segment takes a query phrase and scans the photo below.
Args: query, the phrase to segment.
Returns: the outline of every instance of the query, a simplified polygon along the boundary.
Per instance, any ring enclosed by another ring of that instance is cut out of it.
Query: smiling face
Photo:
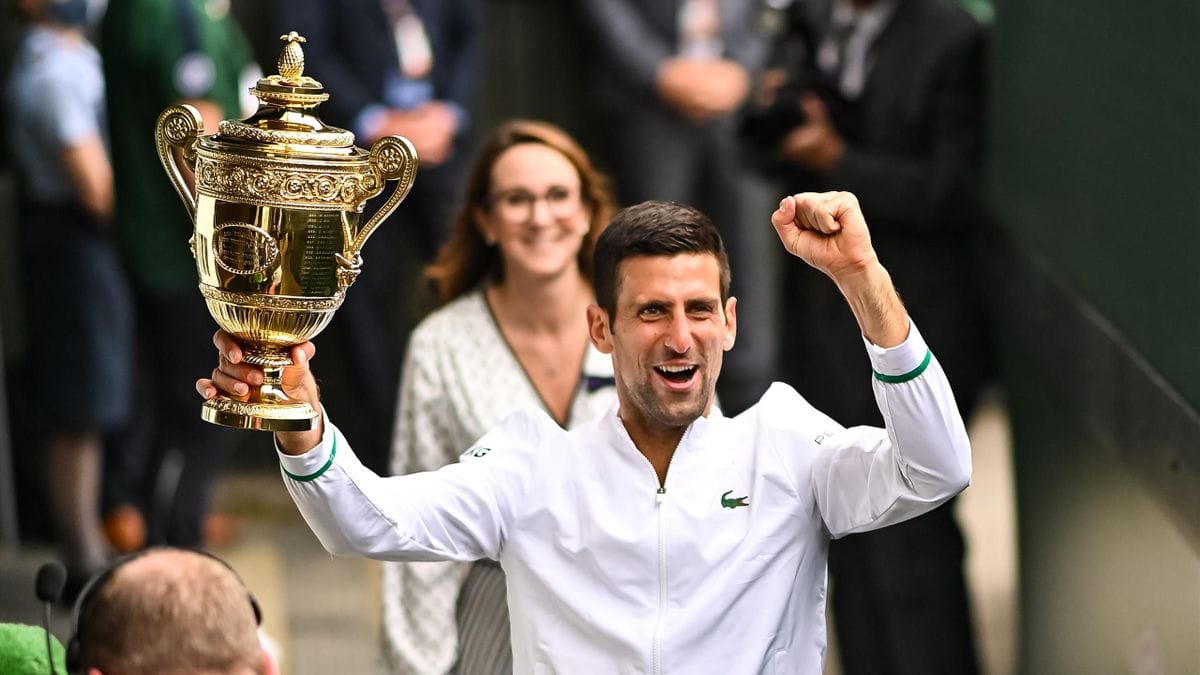
[[[477,208],[475,214],[476,223],[485,238],[496,242],[503,260],[505,279],[512,275],[544,278],[578,270],[578,255],[589,226],[590,214],[581,197],[581,181],[578,171],[566,157],[554,149],[542,144],[522,143],[508,149],[498,156],[491,170],[491,190],[487,208]]]
[[[633,256],[619,264],[619,282],[614,316],[594,304],[588,311],[591,336],[598,349],[613,356],[622,421],[634,432],[639,431],[660,434],[684,428],[701,415],[707,415],[711,409],[724,352],[732,347],[736,333],[735,299],[730,297],[722,308],[720,264],[714,255],[704,253],[667,256]]]

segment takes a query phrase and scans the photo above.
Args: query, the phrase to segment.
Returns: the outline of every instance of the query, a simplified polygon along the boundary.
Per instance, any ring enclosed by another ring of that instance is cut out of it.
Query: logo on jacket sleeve
[[[749,506],[748,497],[749,495],[735,498],[728,497],[734,490],[729,490],[722,495],[720,501],[723,508],[735,509],[739,507]]]
[[[481,458],[492,452],[492,447],[474,446],[463,453],[459,459],[477,458]]]

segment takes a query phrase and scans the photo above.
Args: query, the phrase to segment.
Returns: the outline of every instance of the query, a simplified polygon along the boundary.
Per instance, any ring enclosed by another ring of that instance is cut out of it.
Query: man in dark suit
[[[988,354],[981,302],[975,290],[971,232],[983,223],[977,200],[984,85],[985,30],[951,0],[800,0],[792,8],[785,52],[788,84],[776,93],[776,106],[791,110],[797,123],[783,133],[776,148],[792,184],[807,190],[841,189],[854,192],[877,221],[871,237],[911,312],[944,349],[939,353],[965,416],[974,406],[987,376]],[[978,670],[963,574],[963,542],[950,504],[895,528],[835,540],[831,545],[832,600],[844,671],[849,675],[972,673]],[[878,424],[879,414],[866,377],[858,384],[842,375],[865,365],[852,348],[858,328],[835,311],[844,301],[819,280],[800,274],[785,281],[789,340],[802,340],[803,348],[787,350],[784,375],[818,407],[848,424]]]
[[[621,198],[628,203],[660,198],[694,205],[707,212],[722,231],[734,270],[733,291],[739,298],[739,321],[742,327],[737,348],[727,356],[728,365],[719,390],[725,412],[737,412],[758,399],[775,375],[777,324],[774,300],[778,283],[777,252],[769,222],[772,186],[744,164],[737,132],[741,108],[768,52],[769,39],[762,26],[762,0],[584,0],[582,6],[598,37],[600,53],[595,78],[597,104],[609,121],[611,159]]]
[[[403,344],[420,315],[418,286],[422,269],[433,257],[444,238],[470,150],[468,143],[471,111],[478,82],[479,12],[477,0],[291,0],[279,3],[280,31],[295,30],[305,37],[306,72],[322,82],[331,97],[319,110],[325,122],[354,131],[358,145],[366,146],[386,135],[401,135],[412,141],[422,162],[412,192],[364,248],[365,267],[324,339],[339,345],[345,368],[328,382],[332,395],[353,400],[351,426],[367,440],[363,461],[376,470],[386,473]],[[371,213],[386,193],[366,208]]]

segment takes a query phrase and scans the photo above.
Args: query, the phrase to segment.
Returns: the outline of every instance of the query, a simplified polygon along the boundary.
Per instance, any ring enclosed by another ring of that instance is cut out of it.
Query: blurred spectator
[[[525,407],[540,407],[566,428],[600,417],[616,400],[611,361],[589,344],[585,309],[594,301],[591,285],[591,254],[595,239],[614,213],[608,182],[577,143],[558,127],[536,121],[514,121],[501,124],[487,140],[469,175],[466,202],[456,217],[451,237],[426,273],[437,285],[443,306],[417,327],[407,348],[392,455],[393,474],[432,470],[457,460],[462,450],[511,413]],[[497,562],[485,560],[474,563],[384,563],[384,664],[392,673],[511,673],[513,665],[504,575]]]
[[[718,386],[723,409],[735,414],[758,399],[776,375],[778,250],[774,231],[768,226],[775,189],[744,164],[737,134],[739,113],[767,55],[769,39],[762,22],[764,6],[757,0],[583,0],[583,6],[598,35],[602,51],[596,60],[597,103],[610,120],[611,144],[620,197],[628,203],[660,198],[693,205],[706,212],[721,229],[734,273],[733,292],[739,297],[738,318],[741,329],[737,348],[726,355],[726,368]]]
[[[984,83],[985,34],[981,26],[952,0],[803,0],[792,7],[783,67],[790,72],[779,90],[766,93],[779,135],[775,149],[786,168],[788,185],[811,191],[838,189],[854,192],[872,219],[872,241],[924,335],[940,346],[938,356],[950,378],[964,418],[972,410],[986,381],[989,360],[982,302],[976,295],[971,233],[982,224],[978,198]],[[831,542],[832,601],[844,672],[848,675],[972,673],[978,670],[963,572],[963,541],[950,504],[911,521],[871,533],[848,536]],[[824,279],[797,269],[787,281],[784,376],[821,409],[848,426],[882,422],[868,379],[848,380],[843,374],[867,367],[855,342],[860,328],[844,314],[844,300]]]
[[[422,163],[413,189],[392,217],[376,231],[364,252],[365,267],[323,340],[337,345],[338,359],[345,359],[345,381],[327,377],[329,397],[354,404],[338,407],[349,412],[340,423],[356,439],[363,462],[380,473],[385,471],[404,341],[419,316],[417,291],[422,267],[431,260],[444,239],[469,150],[467,144],[470,114],[477,85],[479,14],[476,0],[291,0],[279,4],[281,30],[294,30],[306,37],[307,72],[323,83],[331,98],[319,109],[325,121],[354,131],[358,145],[368,146],[384,135],[401,135],[413,142]]]
[[[20,6],[33,22],[19,49],[5,96],[11,120],[7,129],[21,188],[19,235],[28,340],[27,367],[29,397],[45,452],[51,512],[61,538],[71,583],[76,586],[106,564],[111,553],[101,532],[100,501],[104,435],[122,427],[129,417],[131,396],[132,305],[110,227],[113,204],[113,177],[104,140],[104,90],[99,55],[83,35],[86,5],[82,0],[21,0]]]
[[[268,675],[276,671],[274,660],[263,649],[257,629],[262,617],[256,601],[233,569],[215,556],[195,551],[172,549],[150,549],[123,559],[88,583],[75,608],[73,634],[67,645],[67,664],[70,672],[97,675]]]
[[[111,507],[105,524],[120,550],[133,550],[148,542],[197,547],[203,540],[202,525],[210,507],[215,478],[233,440],[228,431],[201,421],[194,399],[186,395],[196,372],[211,368],[196,357],[206,356],[214,326],[197,289],[197,276],[189,242],[193,226],[160,165],[152,137],[157,116],[167,106],[184,101],[200,110],[208,133],[214,133],[221,118],[240,116],[242,94],[258,75],[242,36],[227,12],[228,4],[195,0],[110,0],[102,25],[102,50],[107,81],[109,121],[116,182],[115,223],[124,259],[133,287],[142,371],[137,373],[139,411],[137,428],[124,451],[109,462],[105,496]],[[149,533],[141,520],[149,509]]]

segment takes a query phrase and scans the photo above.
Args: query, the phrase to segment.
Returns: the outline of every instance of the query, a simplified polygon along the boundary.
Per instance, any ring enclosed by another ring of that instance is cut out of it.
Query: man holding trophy
[[[711,220],[693,208],[669,202],[645,202],[620,212],[596,243],[594,280],[597,302],[587,309],[588,337],[613,360],[619,407],[600,419],[567,432],[542,411],[518,412],[463,453],[464,461],[430,472],[382,478],[363,466],[323,408],[309,362],[316,350],[309,340],[328,322],[361,267],[360,245],[411,185],[416,158],[404,139],[384,137],[368,154],[307,112],[323,99],[319,86],[296,70],[299,37],[292,35],[277,75],[259,82],[260,112],[243,122],[224,122],[215,137],[199,137],[194,110],[169,108],[159,120],[159,152],[197,223],[193,242],[204,298],[223,329],[215,335],[220,366],[197,384],[207,420],[225,425],[275,431],[284,482],[310,526],[329,551],[395,561],[497,559],[506,572],[516,672],[821,672],[825,649],[826,555],[830,538],[898,523],[942,504],[970,483],[970,445],[943,371],[908,315],[875,252],[857,200],[849,193],[801,194],[784,198],[770,219],[787,250],[832,278],[861,327],[886,428],[842,428],[785,385],[774,385],[757,404],[735,418],[723,417],[713,401],[724,354],[735,345],[737,299],[729,296],[730,272],[723,242]],[[384,209],[357,227],[363,196],[393,177],[401,181]],[[182,182],[171,148],[178,148],[197,175],[195,194]]]

